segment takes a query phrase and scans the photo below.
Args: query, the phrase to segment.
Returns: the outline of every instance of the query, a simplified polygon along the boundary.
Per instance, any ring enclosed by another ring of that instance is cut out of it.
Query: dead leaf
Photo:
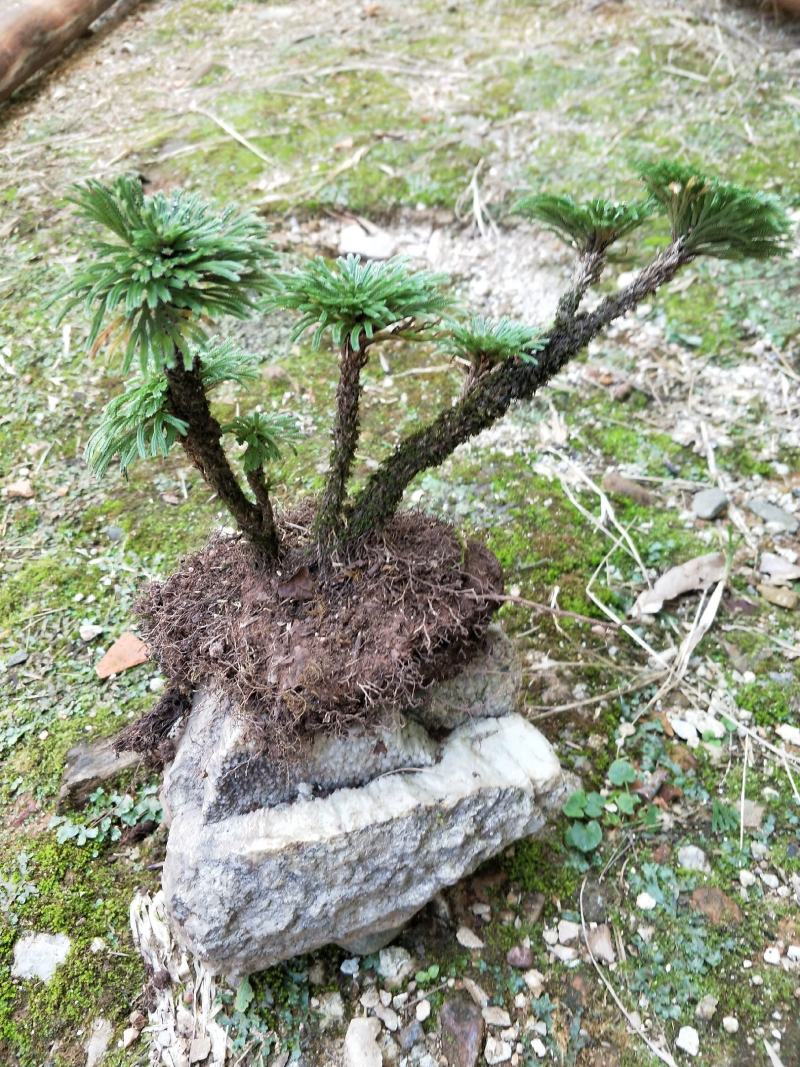
[[[713,926],[741,924],[742,918],[741,910],[738,905],[720,889],[715,887],[697,887],[690,896],[690,906],[705,916]]]
[[[286,581],[278,585],[277,591],[280,598],[298,601],[304,601],[314,598],[315,584],[308,567],[304,565],[292,574]]]
[[[641,505],[652,505],[658,499],[651,492],[636,482],[625,477],[614,471],[607,471],[602,480],[602,486],[607,492],[627,497]]]
[[[778,606],[787,610],[795,610],[800,600],[800,596],[789,588],[762,583],[757,585],[757,589],[761,596],[771,604]]]
[[[792,582],[800,579],[800,565],[791,562],[778,554],[765,552],[760,559],[759,570],[765,577],[766,583],[773,586],[788,585]]]
[[[589,948],[593,956],[598,959],[609,964],[615,962],[616,956],[612,942],[610,929],[607,923],[603,923],[592,929],[587,932],[586,941]]]
[[[207,1036],[203,1036],[193,1038],[190,1045],[189,1056],[189,1064],[199,1063],[207,1059],[211,1051],[211,1039]]]
[[[725,556],[721,553],[711,553],[693,559],[672,568],[663,574],[656,582],[652,589],[644,590],[637,599],[630,613],[634,617],[658,613],[666,602],[673,600],[690,591],[707,589],[725,576]]]
[[[107,678],[145,662],[149,659],[149,650],[143,641],[131,632],[124,632],[110,647],[96,666],[96,672],[99,678]]]

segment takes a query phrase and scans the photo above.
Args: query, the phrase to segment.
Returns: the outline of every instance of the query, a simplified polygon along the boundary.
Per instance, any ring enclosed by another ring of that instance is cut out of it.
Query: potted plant
[[[245,891],[241,865],[259,869],[289,824],[304,843],[326,823],[325,797],[403,767],[412,750],[418,766],[449,768],[450,753],[409,732],[402,713],[430,706],[430,688],[476,670],[502,589],[501,569],[488,551],[438,519],[401,508],[404,491],[419,473],[442,463],[458,446],[502,418],[514,403],[528,400],[611,323],[668,284],[683,267],[701,257],[762,259],[786,252],[790,227],[779,203],[673,162],[642,164],[643,199],[628,204],[531,193],[513,209],[558,234],[575,252],[575,271],[548,329],[457,313],[440,276],[413,270],[404,260],[315,259],[292,270],[281,269],[261,223],[230,208],[218,214],[193,195],[180,191],[146,197],[136,179],[86,183],[74,196],[82,216],[106,232],[90,239],[93,256],[64,287],[67,309],[83,303],[93,314],[88,344],[120,352],[129,385],[109,404],[87,447],[88,462],[102,475],[117,456],[122,467],[180,446],[232,516],[238,533],[219,536],[162,582],[152,583],[139,600],[145,638],[171,683],[156,708],[125,733],[124,745],[173,757],[177,723],[187,721],[195,757],[179,753],[168,774],[167,806],[175,811],[185,801],[202,820],[182,823],[182,842],[227,817],[238,820],[243,851],[225,867],[235,834],[174,861],[192,869],[171,899],[170,912],[190,944],[220,968],[238,972],[331,939],[329,929],[298,933],[258,955],[241,946],[208,947]],[[219,422],[209,399],[223,381],[252,387],[258,376],[254,361],[230,342],[209,339],[209,323],[275,309],[297,312],[296,339],[311,330],[313,346],[331,343],[339,360],[329,462],[321,493],[276,515],[270,472],[282,449],[302,447],[292,414],[255,411]],[[408,434],[360,485],[354,473],[362,395],[361,372],[379,347],[410,340],[444,351],[464,377],[460,396],[427,424]],[[584,300],[608,268],[614,247],[632,236],[656,214],[667,217],[669,236],[631,281],[584,308]],[[381,916],[341,919],[347,942],[396,925],[437,890],[433,879]],[[185,884],[200,880],[222,916],[198,933],[198,909],[186,901]],[[479,821],[470,838],[480,844],[453,873],[468,870],[508,840]],[[506,820],[512,838],[538,824],[528,815]],[[237,763],[219,731],[235,717]],[[363,826],[355,819],[344,847],[357,853]],[[525,731],[502,742],[508,747],[539,744]],[[288,878],[284,866],[260,883],[262,892]],[[219,845],[214,872],[204,882],[203,867]],[[252,857],[253,834],[264,844],[258,863]],[[555,757],[542,753],[552,783]],[[325,895],[325,881],[304,893]],[[240,926],[253,932],[253,912]],[[486,790],[499,788],[487,770]]]

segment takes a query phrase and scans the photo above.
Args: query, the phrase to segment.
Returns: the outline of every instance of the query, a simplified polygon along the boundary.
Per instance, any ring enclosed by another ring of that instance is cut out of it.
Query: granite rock
[[[166,907],[177,938],[213,971],[236,978],[333,942],[359,955],[378,951],[428,901],[517,839],[537,833],[576,783],[562,773],[557,757],[542,733],[513,711],[519,674],[506,640],[495,633],[484,654],[454,681],[434,687],[420,716],[404,718],[395,725],[319,740],[285,773],[252,748],[238,710],[212,690],[199,690],[167,773],[162,798],[170,834],[162,876]],[[445,722],[458,723],[446,733]]]

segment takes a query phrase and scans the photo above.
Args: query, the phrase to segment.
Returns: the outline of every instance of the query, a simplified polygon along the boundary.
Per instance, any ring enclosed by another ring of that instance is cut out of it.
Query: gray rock
[[[403,1051],[408,1052],[416,1045],[425,1041],[425,1032],[420,1022],[415,1019],[405,1027],[399,1031],[397,1037],[400,1047]]]
[[[368,731],[361,729],[342,736],[318,736],[301,759],[288,766],[280,766],[258,751],[257,742],[248,735],[245,718],[225,698],[210,690],[199,690],[195,697],[189,721],[174,761],[165,775],[164,799],[169,809],[181,810],[188,806],[201,808],[204,821],[211,822],[315,796],[324,797],[340,788],[357,786],[398,768],[432,766],[438,757],[439,747],[419,723],[409,722],[394,730],[384,727]]]
[[[705,994],[697,1004],[695,1012],[695,1016],[702,1021],[708,1021],[712,1020],[716,1012],[718,1004],[718,999],[711,994]]]
[[[383,1059],[380,1048],[377,1043],[377,1038],[381,1028],[380,1022],[374,1018],[353,1018],[349,1024],[344,1043],[344,1061],[345,1067],[381,1067]]]
[[[338,991],[333,991],[320,994],[318,1011],[320,1015],[320,1027],[323,1031],[334,1026],[343,1020],[345,1012],[344,1004],[341,995]]]
[[[684,869],[702,872],[706,872],[710,871],[710,866],[704,851],[698,847],[693,845],[686,845],[679,848],[677,856],[679,865]]]
[[[463,997],[453,997],[444,1002],[439,1015],[441,1030],[442,1050],[451,1067],[475,1067],[479,1060],[484,1032],[484,1024],[480,1008],[470,999]]]
[[[34,933],[25,935],[15,943],[12,976],[24,979],[37,978],[47,983],[53,976],[57,968],[65,961],[70,949],[70,940],[65,934]]]
[[[109,1020],[101,1017],[94,1021],[89,1038],[85,1045],[86,1059],[85,1067],[96,1067],[103,1059],[113,1036],[113,1026]]]
[[[726,512],[729,504],[729,497],[721,490],[714,487],[697,492],[692,499],[692,510],[697,517],[704,520],[714,520]]]
[[[750,511],[758,517],[768,526],[772,526],[783,532],[794,534],[800,527],[800,520],[792,514],[762,498],[753,498],[747,505]]]
[[[582,898],[583,902],[584,916],[586,922],[602,923],[607,919],[610,908],[615,904],[615,895],[613,887],[596,879],[587,879]]]
[[[430,690],[427,700],[421,708],[410,711],[409,715],[430,729],[452,729],[474,718],[492,718],[504,716],[516,710],[521,689],[520,667],[514,646],[499,626],[489,627],[485,650],[473,657],[461,672],[452,679],[439,683]]]
[[[106,537],[112,542],[117,543],[124,539],[125,532],[123,528],[117,525],[110,525],[105,528]]]
[[[518,714],[472,720],[455,729],[437,748],[438,762],[406,772],[385,773],[356,788],[339,788],[325,796],[240,811],[251,804],[244,794],[226,789],[219,775],[240,725],[232,710],[206,692],[199,695],[165,781],[164,804],[171,825],[162,879],[167,909],[178,938],[213,970],[235,976],[266,968],[278,961],[332,942],[351,946],[400,927],[444,887],[454,883],[515,840],[537,832],[574,784],[565,778],[549,742]],[[421,762],[428,760],[424,733],[413,732]],[[335,759],[347,751],[343,740]]]
[[[117,754],[113,748],[113,737],[101,739],[90,744],[79,744],[68,750],[58,802],[59,810],[81,806],[95,789],[136,765],[140,762],[141,757],[136,752],[124,752]]]
[[[414,969],[414,963],[410,954],[407,950],[399,946],[393,946],[379,951],[378,973],[388,988],[394,988],[401,984],[404,978],[411,974]]]

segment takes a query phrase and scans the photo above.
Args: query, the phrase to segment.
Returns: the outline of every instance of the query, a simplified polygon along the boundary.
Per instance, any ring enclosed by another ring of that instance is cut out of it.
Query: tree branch
[[[529,399],[607,326],[672,279],[679,269],[693,258],[678,240],[662,251],[637,276],[629,286],[603,300],[593,312],[556,319],[546,346],[536,354],[535,361],[510,360],[482,379],[452,407],[444,411],[429,425],[408,436],[370,477],[349,508],[344,538],[346,542],[357,541],[385,523],[398,507],[406,488],[418,473],[442,463],[459,445],[490,426],[505,414],[513,401]]]
[[[269,559],[275,558],[277,543],[272,541],[261,507],[248,499],[236,478],[221,444],[222,429],[211,412],[203,384],[199,364],[196,360],[190,371],[185,368],[181,354],[177,352],[175,366],[165,370],[169,386],[169,406],[172,413],[187,423],[187,433],[178,439],[189,459],[217,494],[247,538]]]
[[[256,502],[260,510],[261,526],[264,548],[269,558],[276,558],[279,550],[279,539],[267,483],[265,477],[263,467],[259,467],[246,473],[248,483],[255,496]]]
[[[360,374],[368,358],[366,345],[360,344],[358,348],[353,348],[348,336],[342,347],[340,358],[340,374],[336,396],[336,410],[328,472],[315,522],[319,559],[324,561],[343,533],[343,506],[345,498],[347,481],[351,473],[359,436],[359,412],[361,389]]]

